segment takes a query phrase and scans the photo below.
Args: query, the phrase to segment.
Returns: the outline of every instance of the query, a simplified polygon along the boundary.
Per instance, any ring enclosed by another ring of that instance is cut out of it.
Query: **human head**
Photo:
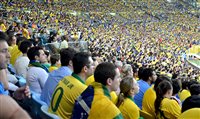
[[[181,113],[182,112],[183,114],[183,112],[192,108],[200,108],[200,96],[198,95],[193,95],[189,97],[183,102],[182,107]]]
[[[117,67],[121,72],[121,69],[123,65],[121,61],[117,60],[116,62],[115,60],[115,66],[117,66]]]
[[[123,78],[123,79],[120,83],[120,93],[123,93],[125,97],[131,96],[132,98],[132,96],[137,94],[139,91],[139,87],[136,80],[134,79],[132,78],[134,77],[127,77]]]
[[[198,83],[199,84],[194,84],[190,86],[190,91],[191,95],[200,95],[200,84]]]
[[[12,31],[8,32],[8,34],[9,38],[7,42],[9,46],[16,45],[17,38],[15,37],[17,36],[15,36],[13,31]]]
[[[138,73],[139,69],[137,66],[133,66],[132,64],[133,73],[133,77],[137,78],[138,77]]]
[[[52,54],[50,58],[51,66],[54,65],[58,64],[60,61],[60,55],[58,54],[53,54],[53,56]]]
[[[156,114],[159,112],[160,106],[163,99],[163,98],[167,97],[165,98],[170,98],[172,95],[173,88],[171,83],[168,81],[161,81],[163,82],[159,83],[156,89],[156,99],[154,104],[155,106],[155,110]]]
[[[6,41],[8,38],[7,34],[3,32],[0,32],[0,71],[2,69],[6,69],[7,67],[7,62],[9,61],[10,57],[11,57],[9,52],[8,49],[8,45]]]
[[[180,92],[181,87],[178,79],[173,79],[172,82],[173,90],[173,94],[171,95],[175,95],[178,94],[179,90]]]
[[[72,67],[73,66],[72,61],[73,58],[76,53],[76,51],[72,48],[63,48],[62,50],[61,48],[60,54],[60,58],[61,64],[62,66],[66,66],[70,65]]]
[[[78,52],[80,53],[76,53],[73,58],[72,60],[73,64],[73,69],[75,74],[83,73],[86,75],[86,79],[87,78],[92,75],[94,71],[93,62],[92,58],[90,54],[86,52]]]
[[[121,73],[122,71],[123,77],[129,76],[133,77],[133,72],[132,68],[130,64],[125,64],[122,68]]]
[[[142,76],[143,74],[142,79],[147,82],[149,81],[151,83],[155,82],[157,78],[156,72],[151,68],[147,68],[143,70],[142,74]]]
[[[107,86],[110,91],[116,91],[119,87],[121,79],[119,70],[114,64],[107,62],[106,62],[99,64],[96,68],[94,73],[94,77],[95,81],[104,85],[105,86]]]
[[[30,47],[32,47],[32,45],[33,45],[31,41],[27,40],[25,40],[21,42],[19,46],[19,50],[24,54],[26,54]]]
[[[133,98],[133,96],[137,94],[139,91],[139,87],[136,80],[129,76],[130,77],[127,77],[123,78],[123,79],[120,83],[120,95],[119,93],[117,104],[116,104],[118,108],[124,101],[124,99],[129,97]]]
[[[36,47],[32,47],[28,50],[27,55],[30,61],[35,60],[36,60],[42,63],[47,61],[47,57],[45,53],[44,52],[43,48],[42,47],[34,46]]]
[[[165,80],[171,82],[171,81],[167,76],[163,75],[159,75],[154,84],[154,90],[156,90],[156,88],[157,88],[159,83]]]

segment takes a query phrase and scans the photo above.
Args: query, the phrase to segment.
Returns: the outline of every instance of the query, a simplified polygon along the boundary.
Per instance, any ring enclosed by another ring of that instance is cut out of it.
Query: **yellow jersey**
[[[73,109],[75,101],[76,98],[88,87],[84,84],[86,83],[76,74],[72,73],[72,75],[71,76],[67,76],[62,79],[58,84],[54,92],[52,97],[51,102],[49,109],[49,112],[52,113],[56,114],[63,119],[70,119],[72,114]]]
[[[121,119],[123,118],[120,111],[110,99],[111,99],[110,94],[107,88],[103,85],[99,83],[95,82],[91,84],[94,88],[94,97],[93,99],[91,108],[90,113],[88,119]]]
[[[177,95],[180,97],[181,102],[182,102],[187,98],[192,95],[190,93],[188,90],[184,89]]]
[[[160,108],[166,118],[171,119],[176,119],[180,116],[181,112],[181,108],[179,104],[174,100],[172,99],[164,98],[161,103],[161,107]],[[157,119],[164,119],[163,115],[162,117],[160,112],[157,116],[156,114]]]
[[[17,45],[13,45],[15,46],[9,47],[9,51],[11,56],[10,61],[10,62],[14,67],[15,62],[18,57],[22,55],[22,52],[19,50]]]
[[[86,79],[85,84],[88,86],[92,83],[94,82],[94,75],[92,75]]]
[[[115,104],[117,103],[117,95],[115,91],[111,91],[113,92],[110,92],[111,97],[111,101]],[[93,75],[86,79],[86,82],[85,82],[87,86],[88,86],[94,82],[95,82],[94,79],[94,75]]]
[[[200,117],[200,108],[192,108],[182,113],[178,118],[179,119],[199,119]]]
[[[155,108],[154,104],[156,99],[156,92],[154,91],[154,87],[153,86],[147,90],[144,94],[142,104],[142,110],[150,114],[154,117],[156,116],[155,112]]]
[[[140,110],[138,106],[136,105],[131,97],[127,97],[129,98],[125,98],[124,102],[119,106],[119,110],[120,110],[124,118],[125,119],[139,119],[140,116],[139,111]]]

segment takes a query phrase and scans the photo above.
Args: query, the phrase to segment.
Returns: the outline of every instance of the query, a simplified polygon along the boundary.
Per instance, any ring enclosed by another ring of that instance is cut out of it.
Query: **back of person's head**
[[[151,76],[153,76],[153,71],[155,71],[151,68],[148,68],[144,69],[144,70],[142,74],[143,76],[142,77],[144,78],[141,78],[145,81],[148,81]]]
[[[190,91],[191,95],[200,95],[200,84],[198,83],[199,84],[194,84],[190,86]]]
[[[121,73],[122,71],[123,77],[129,76],[132,76],[133,75],[132,68],[130,64],[125,64],[122,68]],[[130,73],[131,73],[131,74],[130,75]]]
[[[60,53],[60,57],[61,65],[64,66],[68,66],[70,62],[70,60],[71,62],[73,58],[76,53],[76,51],[72,48],[63,48],[65,49],[61,49]]]
[[[6,41],[7,42],[9,38],[7,34],[4,32],[0,31],[0,37],[1,41]]]
[[[198,84],[199,82],[195,80],[190,80],[188,83],[188,89],[190,90],[192,89],[190,89],[193,84]]]
[[[55,65],[57,61],[58,62],[60,59],[60,55],[58,54],[54,54],[50,56],[50,59],[51,65]]]
[[[138,71],[138,75],[139,79],[143,79],[143,72],[145,68],[141,67],[140,67]]]
[[[43,50],[43,48],[42,47],[34,46],[36,47],[32,47],[28,50],[27,55],[30,61],[31,60],[36,60],[35,57],[35,56],[39,56],[40,54],[39,50]]]
[[[129,95],[130,97],[130,91],[133,87],[133,81],[134,81],[133,77],[127,77],[123,78],[123,79],[120,83],[120,93],[118,97],[118,100],[116,105],[118,106],[116,107],[119,107],[126,97],[127,98]]]
[[[78,52],[80,53],[76,53],[74,56],[72,60],[73,64],[73,69],[75,74],[77,74],[81,73],[81,72],[84,67],[85,66],[90,67],[88,65],[90,64],[89,57],[91,57],[91,55],[89,53],[85,52]]]
[[[184,81],[182,81],[182,90],[185,89],[185,90],[188,89],[188,81],[186,80]]]
[[[21,42],[27,40],[25,37],[21,36],[17,37],[17,39],[16,43],[19,47],[21,43]]]
[[[156,89],[156,99],[154,104],[155,106],[155,110],[156,114],[159,112],[161,103],[164,98],[164,95],[169,94],[172,89],[173,89],[172,84],[168,81],[163,81],[159,83]]]
[[[96,67],[94,74],[94,77],[95,81],[100,83],[104,85],[107,85],[107,82],[108,78],[112,79],[113,81],[116,74],[116,71],[114,71],[118,68],[113,64],[108,62],[105,62],[100,64]]]
[[[15,36],[13,31],[9,31],[11,32],[8,32],[8,37],[9,37],[7,42],[9,46],[11,46],[13,41],[13,37]]]
[[[120,71],[123,65],[121,61],[117,60],[116,62],[115,60],[115,64],[119,69],[120,67]]]
[[[173,91],[172,95],[175,95],[180,91],[181,87],[178,79],[173,79],[172,81]]]
[[[19,49],[23,54],[27,53],[28,49],[32,46],[32,42],[28,40],[25,40],[21,42],[19,46]]]
[[[187,98],[186,99],[183,103],[182,106],[182,111],[180,112],[184,113],[183,112],[192,108],[200,108],[200,96],[198,95],[193,95]]]
[[[167,76],[163,75],[159,75],[157,79],[154,84],[154,90],[156,90],[156,88],[157,88],[159,83],[163,81],[167,81],[171,82],[171,81]]]

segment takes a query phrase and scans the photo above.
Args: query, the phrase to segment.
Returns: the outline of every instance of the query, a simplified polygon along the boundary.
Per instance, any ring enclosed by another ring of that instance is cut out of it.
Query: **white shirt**
[[[27,83],[29,86],[31,91],[35,91],[33,92],[37,93],[41,94],[43,88],[46,81],[48,77],[48,73],[43,69],[39,67],[29,67],[28,72],[27,70],[27,75],[26,77]]]
[[[19,56],[15,62],[14,66],[16,70],[16,72],[18,76],[23,76],[21,77],[26,78],[26,74],[28,69],[28,66],[30,61],[28,57],[26,56],[20,56],[20,58]]]

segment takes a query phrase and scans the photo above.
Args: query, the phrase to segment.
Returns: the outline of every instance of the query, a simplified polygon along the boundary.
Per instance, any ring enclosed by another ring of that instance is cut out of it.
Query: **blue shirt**
[[[150,89],[150,86],[147,82],[143,80],[139,80],[138,83],[140,90],[139,88],[139,93],[134,96],[134,100],[137,105],[141,110],[142,108],[142,102],[144,94],[149,87]]]
[[[42,91],[41,96],[40,98],[49,105],[50,105],[50,100],[51,102],[52,95],[59,81],[65,77],[66,76],[70,76],[72,73],[71,69],[66,66],[63,66],[59,68],[60,69],[55,70],[50,73],[48,78],[46,82]]]
[[[5,88],[4,87],[2,83],[0,81],[0,94],[4,95],[8,95],[8,91],[3,89]]]

